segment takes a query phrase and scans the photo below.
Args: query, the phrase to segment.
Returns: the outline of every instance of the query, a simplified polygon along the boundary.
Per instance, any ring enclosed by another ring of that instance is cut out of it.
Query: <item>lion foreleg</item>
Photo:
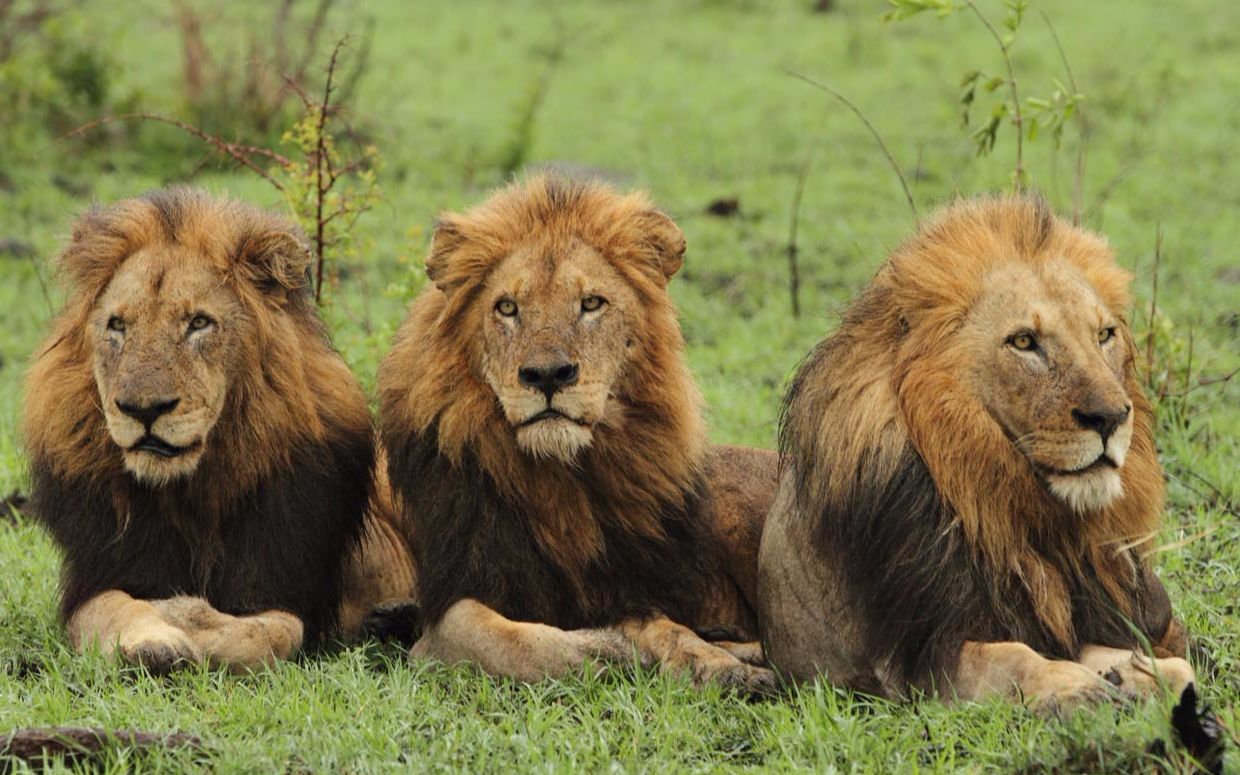
[[[1053,712],[1063,707],[1113,699],[1116,695],[1114,687],[1094,670],[1077,662],[1049,659],[1038,654],[1026,644],[1014,642],[964,642],[953,686],[956,698],[963,700],[983,700],[993,697],[1015,698],[1029,703],[1037,710]]]
[[[687,674],[695,684],[716,683],[753,694],[770,693],[777,683],[771,670],[746,663],[721,645],[708,643],[689,628],[661,615],[648,618],[627,620],[619,626],[620,631],[632,641],[642,653],[657,662],[661,671]]]
[[[76,609],[68,619],[67,630],[73,645],[80,653],[92,647],[98,648],[106,655],[118,657],[130,663],[139,664],[156,673],[166,673],[178,666],[203,662],[204,652],[183,629],[166,620],[152,602],[137,599],[119,590],[108,590],[90,599]]]
[[[757,666],[766,666],[767,661],[760,641],[747,641],[743,642],[731,641],[708,641],[708,643],[726,651],[742,662]]]
[[[1152,658],[1135,651],[1092,645],[1084,646],[1077,661],[1103,676],[1123,692],[1132,695],[1150,695],[1159,692],[1164,686],[1177,697],[1189,683],[1193,683],[1195,679],[1193,668],[1186,660],[1176,657]]]
[[[584,666],[599,667],[604,661],[629,662],[634,659],[634,648],[621,634],[607,629],[564,630],[544,624],[512,621],[477,600],[465,599],[453,604],[438,621],[427,626],[410,653],[412,659],[435,659],[450,664],[464,662],[476,664],[487,673],[530,682],[573,674]]]
[[[241,672],[289,658],[301,648],[304,635],[304,625],[300,618],[286,611],[272,610],[250,615],[236,616],[222,613],[200,597],[180,596],[151,602],[164,618],[187,633],[211,665]]]

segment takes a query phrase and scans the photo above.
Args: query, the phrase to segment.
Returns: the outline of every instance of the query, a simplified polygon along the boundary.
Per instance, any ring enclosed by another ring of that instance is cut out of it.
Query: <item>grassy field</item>
[[[1008,185],[1013,143],[1003,132],[991,157],[976,158],[957,103],[960,76],[973,67],[999,73],[1003,63],[983,27],[966,15],[883,24],[881,3],[839,0],[831,13],[811,14],[808,0],[711,0],[634,3],[375,0],[332,20],[333,34],[374,21],[370,65],[356,92],[350,117],[383,157],[381,204],[355,227],[356,257],[343,262],[327,313],[337,343],[368,387],[420,272],[433,213],[469,205],[505,179],[503,164],[516,147],[530,164],[554,161],[597,168],[624,185],[645,187],[681,223],[689,242],[686,268],[672,284],[716,441],[772,446],[782,386],[806,350],[835,325],[837,311],[913,226],[897,182],[863,127],[837,103],[784,73],[792,69],[830,83],[865,109],[906,171],[920,207]],[[709,771],[749,769],[868,771],[1109,771],[1188,767],[1171,745],[1169,762],[1147,751],[1155,739],[1169,740],[1167,702],[1091,711],[1050,722],[1001,704],[947,708],[935,701],[901,707],[810,685],[777,702],[749,703],[650,674],[616,674],[533,686],[491,680],[470,670],[408,665],[398,651],[373,644],[349,647],[243,678],[193,671],[162,680],[70,653],[54,616],[58,557],[38,528],[19,517],[0,528],[0,733],[14,727],[63,724],[193,732],[204,747],[147,756],[119,747],[103,760],[107,769],[207,767],[221,771],[434,770],[509,771]],[[1217,380],[1240,366],[1240,179],[1230,174],[1240,122],[1240,6],[1221,0],[1173,3],[1035,1],[1054,21],[1087,102],[1084,202],[1087,225],[1103,231],[1136,277],[1133,325],[1142,341],[1150,323],[1156,231],[1162,228],[1152,380],[1169,394],[1159,402],[1159,440],[1170,496],[1157,566],[1196,642],[1203,693],[1231,728],[1237,728],[1240,558],[1240,379]],[[108,110],[134,108],[186,116],[177,26],[164,3],[95,3],[82,5],[57,33],[66,39],[94,41],[112,77],[109,101],[48,121],[36,109],[0,116],[0,493],[27,486],[18,432],[24,367],[59,299],[47,266],[75,213],[87,205],[182,180],[277,208],[280,197],[252,174],[201,165],[202,149],[166,126],[105,133],[89,143],[57,141],[59,131]],[[1025,94],[1044,95],[1064,70],[1042,17],[1030,12],[1015,44],[1014,63]],[[1077,140],[1071,127],[1058,152],[1046,136],[1025,147],[1033,182],[1061,211],[1071,210]],[[800,233],[804,314],[790,316],[784,248],[798,170],[821,137],[804,195]],[[229,1],[208,37],[233,38],[248,27],[247,5]],[[563,50],[525,137],[521,119],[557,45]],[[706,205],[723,196],[740,200],[736,217],[709,216]],[[998,0],[978,0],[996,18],[1003,14]],[[0,70],[0,89],[23,76]]]

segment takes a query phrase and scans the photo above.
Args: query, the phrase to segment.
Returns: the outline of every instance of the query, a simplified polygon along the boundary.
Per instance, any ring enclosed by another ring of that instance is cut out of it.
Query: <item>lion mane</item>
[[[379,374],[381,428],[394,488],[413,524],[419,574],[419,600],[426,622],[436,622],[455,601],[472,597],[513,619],[542,622],[567,629],[611,624],[626,616],[657,610],[678,621],[690,621],[704,596],[714,556],[708,524],[697,517],[707,499],[703,491],[707,447],[696,387],[682,359],[683,342],[660,262],[679,261],[685,245],[677,230],[669,246],[650,224],[651,202],[642,194],[618,195],[597,184],[538,177],[514,186],[440,228],[427,265],[436,286],[420,295]],[[582,240],[602,254],[641,300],[643,327],[634,333],[632,363],[618,388],[625,411],[622,423],[597,425],[593,442],[571,465],[549,464],[521,451],[491,389],[470,364],[478,357],[485,312],[474,302],[491,270],[531,233],[546,245]]]
[[[1072,659],[1084,642],[1138,648],[1143,637],[1157,643],[1169,628],[1170,602],[1146,560],[1162,508],[1163,484],[1152,434],[1152,411],[1135,378],[1131,335],[1126,322],[1129,275],[1117,266],[1106,242],[1055,217],[1039,198],[976,199],[952,206],[897,250],[843,316],[841,327],[811,352],[792,381],[780,422],[781,465],[791,468],[799,512],[811,521],[815,547],[838,568],[869,653],[906,685],[927,687],[952,672],[963,641],[1020,641],[1049,656]],[[1005,262],[1041,262],[1061,258],[1081,271],[1119,321],[1129,353],[1122,382],[1134,406],[1135,425],[1128,459],[1122,470],[1123,495],[1102,511],[1083,519],[1049,493],[1028,463],[959,377],[966,369],[943,343],[968,312],[986,273]]]
[[[210,197],[190,189],[173,188],[86,212],[74,225],[70,243],[57,262],[68,289],[66,302],[27,374],[24,434],[32,469],[34,513],[63,551],[61,617],[69,617],[84,601],[109,588],[150,600],[185,593],[204,597],[219,610],[234,614],[276,608],[301,616],[308,641],[332,628],[340,595],[340,565],[359,535],[370,490],[375,441],[363,393],[339,355],[332,349],[314,307],[307,276],[312,253],[293,225],[246,205]],[[143,248],[174,243],[190,248],[195,260],[206,262],[233,290],[255,334],[238,343],[241,361],[199,467],[188,477],[157,488],[128,474],[107,431],[94,376],[88,320],[101,294],[126,259]]]

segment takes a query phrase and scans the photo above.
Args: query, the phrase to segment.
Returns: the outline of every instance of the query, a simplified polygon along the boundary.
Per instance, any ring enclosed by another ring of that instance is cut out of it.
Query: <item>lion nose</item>
[[[536,389],[545,394],[548,400],[561,388],[575,384],[578,380],[579,370],[578,365],[574,363],[560,362],[544,366],[526,366],[520,367],[518,373],[520,384],[524,386]]]
[[[1072,410],[1072,417],[1081,428],[1098,432],[1105,442],[1109,437],[1127,418],[1132,408],[1127,405],[1119,409],[1103,407],[1086,409],[1076,408]]]
[[[160,417],[172,411],[179,403],[179,399],[160,400],[144,405],[124,402],[118,399],[115,403],[118,409],[124,414],[141,422],[149,432],[155,421]]]

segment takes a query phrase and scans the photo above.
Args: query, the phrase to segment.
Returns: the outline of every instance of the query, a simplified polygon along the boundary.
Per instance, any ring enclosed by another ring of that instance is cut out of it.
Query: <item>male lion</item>
[[[32,467],[34,512],[64,553],[61,611],[74,647],[95,646],[158,672],[199,660],[240,669],[290,655],[304,643],[316,641],[334,625],[341,597],[342,562],[360,538],[371,482],[375,442],[366,403],[357,383],[327,340],[307,286],[312,253],[292,225],[252,208],[185,189],[169,189],[88,212],[79,219],[58,264],[69,285],[68,299],[28,374],[24,431]]]
[[[667,668],[757,692],[772,686],[771,672],[746,662],[762,659],[757,644],[707,644],[692,628],[734,641],[755,638],[752,595],[759,531],[777,484],[774,452],[707,446],[695,385],[682,359],[683,341],[666,285],[681,265],[686,242],[677,226],[640,194],[621,195],[592,183],[536,177],[506,189],[463,215],[445,215],[436,227],[426,269],[434,284],[416,300],[379,375],[381,425],[394,489],[417,538],[418,597],[426,628],[412,655],[476,663],[488,672],[529,680],[563,675],[595,660],[632,660],[635,651]]]
[[[840,329],[814,350],[790,387],[780,433],[786,466],[760,549],[759,610],[768,656],[775,668],[801,680],[823,671],[833,683],[895,698],[916,687],[967,700],[1014,694],[1048,707],[1106,696],[1115,688],[1134,694],[1152,691],[1160,677],[1178,690],[1194,676],[1183,658],[1148,659],[1136,653],[1148,640],[1159,657],[1183,656],[1186,638],[1147,559],[1158,525],[1164,487],[1151,433],[1151,410],[1134,377],[1132,340],[1124,318],[1129,280],[1102,239],[1055,218],[1039,199],[1010,198],[969,200],[948,208],[893,254],[845,314]]]

